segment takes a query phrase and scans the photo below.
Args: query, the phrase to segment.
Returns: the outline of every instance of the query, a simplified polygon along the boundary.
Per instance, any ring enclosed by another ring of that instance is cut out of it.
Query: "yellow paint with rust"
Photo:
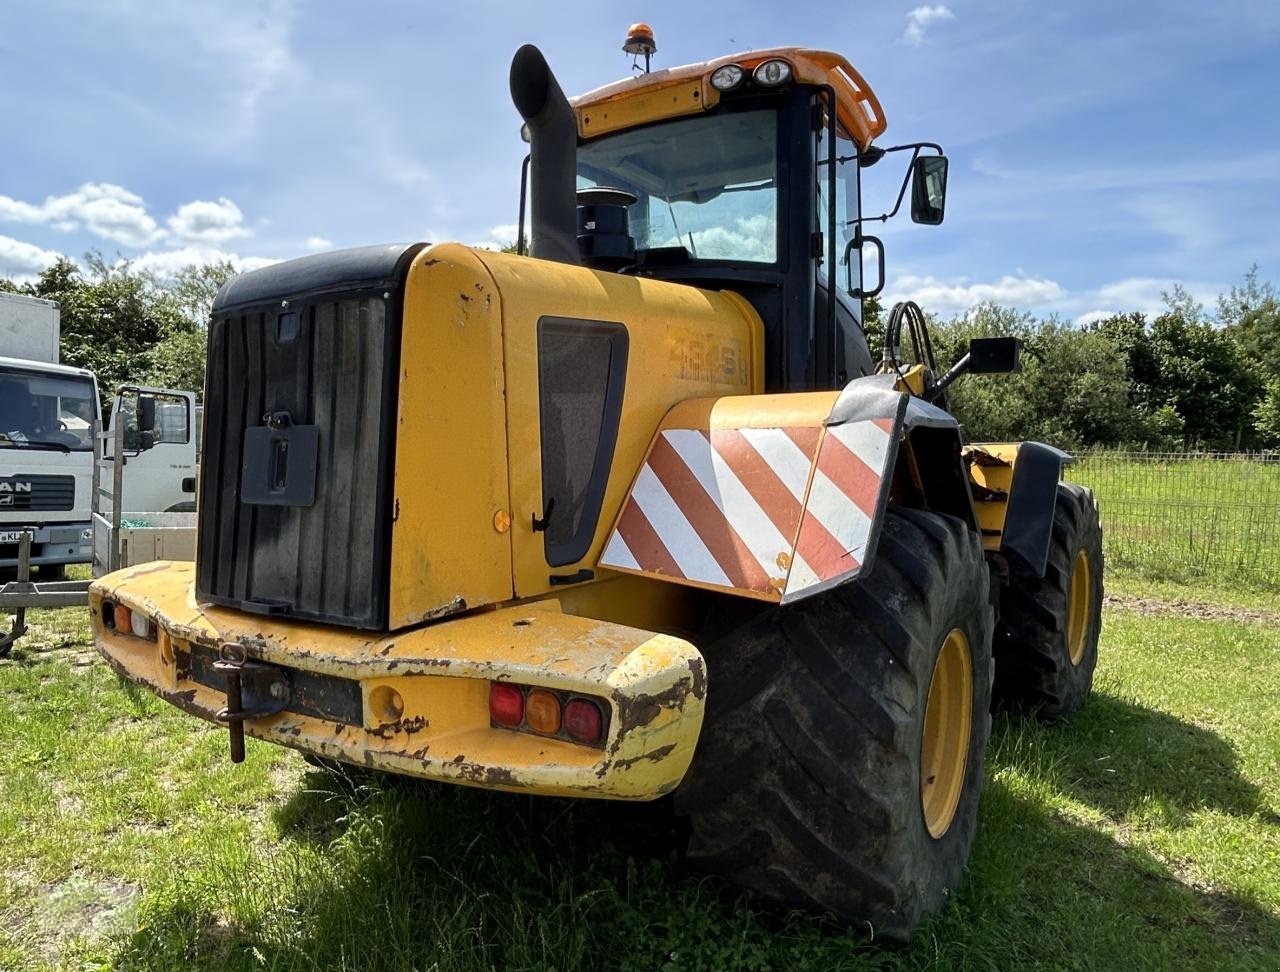
[[[194,644],[212,647],[229,640],[244,645],[252,658],[272,664],[359,681],[365,706],[362,724],[353,726],[286,712],[245,722],[245,734],[315,754],[401,774],[506,790],[621,799],[651,799],[673,790],[687,770],[701,727],[706,686],[704,662],[695,648],[683,639],[638,628],[566,614],[556,598],[484,612],[401,632],[380,634],[254,616],[195,602],[193,565],[163,562],[122,570],[94,582],[89,600],[97,647],[117,671],[191,713],[210,720],[225,703],[224,694],[184,677],[181,660]],[[603,749],[491,726],[487,706],[489,683],[496,679],[601,697],[609,708],[609,727]],[[156,643],[103,628],[100,602],[108,596],[151,618],[161,630]],[[396,716],[371,702],[382,687],[393,688],[404,702]]]
[[[674,403],[693,397],[763,392],[764,325],[749,305],[735,296],[672,283],[592,270],[577,266],[486,251],[474,251],[492,278],[494,291],[501,295],[510,497],[514,592],[518,599],[541,596],[554,591],[549,576],[594,568],[610,529],[650,443],[653,431]],[[539,416],[538,321],[545,316],[621,323],[627,330],[628,352],[622,415],[602,506],[591,544],[578,562],[548,568],[543,533],[532,530],[533,517],[544,512]],[[649,626],[667,628],[662,617],[654,615]]]
[[[965,456],[972,457],[976,452],[986,457],[988,465],[972,460],[969,464],[970,477],[977,486],[1000,493],[1002,497],[981,498],[975,494],[974,504],[983,538],[984,549],[995,552],[1000,549],[1007,511],[1008,500],[1018,453],[1021,443],[976,443],[964,447]]]
[[[396,453],[389,626],[394,630],[468,609],[548,594],[551,576],[593,567],[658,421],[674,403],[696,395],[761,392],[763,385],[763,323],[750,305],[736,295],[442,243],[419,252],[409,271],[404,315]],[[621,323],[627,329],[628,355],[622,415],[608,483],[593,542],[579,562],[549,568],[542,533],[533,531],[532,520],[543,511],[538,360],[538,321],[545,316]],[[650,615],[649,626],[668,627],[661,615]]]
[[[389,621],[392,630],[414,624],[459,604],[480,605],[508,600],[512,597],[510,536],[496,525],[509,507],[502,332],[502,295],[475,251],[455,243],[427,247],[416,256],[407,274],[401,343],[390,583]]]
[[[789,62],[795,82],[814,85],[830,84],[836,93],[838,117],[841,125],[864,149],[888,127],[883,109],[869,85],[844,57],[834,52],[792,47],[781,47],[739,53],[708,61],[654,71],[607,85],[570,100],[577,111],[580,137],[586,138],[627,127],[637,126],[712,108],[719,103],[720,93],[710,85],[711,74],[722,65],[737,64],[749,73],[763,61],[779,58]]]

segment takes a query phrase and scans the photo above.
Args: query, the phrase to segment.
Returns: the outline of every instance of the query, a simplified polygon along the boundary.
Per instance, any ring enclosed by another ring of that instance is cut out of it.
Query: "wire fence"
[[[1280,453],[1147,453],[1106,450],[1080,453],[1064,475],[1094,489],[1101,509],[1107,567],[1163,579],[1190,581],[1202,579],[1257,589],[1280,591]]]

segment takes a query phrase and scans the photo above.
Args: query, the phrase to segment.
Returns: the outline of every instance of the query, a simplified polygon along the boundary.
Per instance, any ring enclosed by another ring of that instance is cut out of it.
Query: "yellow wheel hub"
[[[964,786],[973,714],[973,676],[970,649],[966,636],[958,629],[953,629],[944,640],[932,674],[926,706],[921,752],[921,801],[926,827],[933,838],[941,837],[949,828],[955,815]]]
[[[1091,566],[1089,558],[1085,550],[1081,549],[1077,554],[1070,578],[1067,611],[1068,618],[1067,641],[1070,660],[1073,666],[1078,666],[1085,654],[1089,621],[1092,611],[1092,602],[1093,590],[1091,580]]]

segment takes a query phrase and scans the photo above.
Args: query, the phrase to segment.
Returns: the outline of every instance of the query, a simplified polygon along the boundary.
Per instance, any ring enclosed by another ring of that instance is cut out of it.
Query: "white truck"
[[[24,532],[31,532],[30,563],[46,575],[60,575],[68,564],[91,562],[93,548],[94,430],[102,426],[96,377],[89,371],[58,364],[59,312],[56,302],[0,292],[0,572],[18,565],[18,545]],[[116,441],[121,442],[119,477],[109,468],[102,485],[119,483],[119,504],[112,495],[110,503],[120,509],[156,512],[194,510],[197,440],[197,412],[193,393],[155,390],[158,394],[117,395],[113,408],[112,429],[123,423]],[[118,456],[108,452],[103,457],[110,468]]]

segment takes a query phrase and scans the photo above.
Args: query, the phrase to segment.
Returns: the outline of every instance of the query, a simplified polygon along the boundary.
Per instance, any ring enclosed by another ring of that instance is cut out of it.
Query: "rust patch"
[[[366,730],[369,734],[382,739],[387,739],[402,732],[408,735],[416,733],[429,726],[429,720],[421,715],[410,719],[401,719],[394,722],[381,725],[374,729]]]
[[[460,778],[477,784],[513,787],[523,787],[527,785],[515,777],[511,770],[504,767],[491,766],[475,763],[465,763],[461,754],[452,761],[458,766]]]
[[[699,656],[690,659],[689,666],[692,679],[690,694],[697,699],[704,699],[706,694],[706,686],[707,686],[705,661]]]
[[[610,769],[625,770],[638,763],[646,761],[653,762],[659,762],[671,753],[676,747],[676,743],[671,743],[647,753],[621,760],[617,760],[613,764],[601,767],[597,775],[603,777]]]
[[[422,616],[422,621],[428,621],[450,616],[465,611],[467,607],[465,600],[460,596],[455,596],[452,600],[444,604],[426,611]]]
[[[693,690],[694,683],[697,677],[691,668],[691,678],[682,679],[662,692],[656,694],[636,696],[633,700],[622,697],[615,697],[621,726],[624,732],[645,726],[658,717],[663,709],[679,709],[690,695],[700,698]]]

